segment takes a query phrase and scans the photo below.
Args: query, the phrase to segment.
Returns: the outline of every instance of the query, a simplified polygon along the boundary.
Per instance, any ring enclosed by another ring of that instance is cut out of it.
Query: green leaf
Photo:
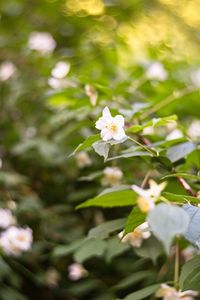
[[[194,143],[189,142],[185,142],[185,143],[180,144],[172,147],[167,150],[167,156],[173,163],[183,158],[184,158],[190,153],[196,149],[196,144]]]
[[[130,286],[132,286],[137,283],[141,281],[143,282],[146,279],[151,278],[156,275],[156,273],[152,271],[148,271],[142,270],[144,271],[139,271],[127,277],[122,280],[116,285],[111,288],[115,290],[120,290],[128,288]]]
[[[163,203],[162,203],[160,204],[159,204],[149,213],[148,220],[147,220],[151,229],[153,233],[162,243],[167,254],[169,254],[170,247],[173,240],[177,235],[182,235],[186,233],[189,225],[190,219],[187,213],[181,208],[177,206]]]
[[[161,284],[156,284],[152,285],[148,287],[146,287],[136,292],[130,294],[124,298],[122,299],[125,300],[140,300],[144,299],[149,296],[153,294],[159,289],[160,285]]]
[[[60,245],[54,248],[52,255],[55,257],[60,257],[65,256],[70,254],[80,247],[80,246],[84,244],[87,239],[84,238],[84,239],[73,242],[71,244],[67,245]]]
[[[169,123],[170,122],[175,121],[177,120],[177,116],[176,115],[172,115],[167,117],[161,118],[154,118],[153,120],[149,121],[146,123],[142,125],[134,125],[129,128],[128,128],[127,132],[132,132],[136,133],[143,130],[144,129],[150,127],[156,127],[163,126]]]
[[[199,285],[200,279],[200,267],[199,269],[200,261],[200,257],[199,255],[197,256],[186,263],[182,268],[180,276],[180,280],[179,282],[181,290],[185,291],[188,290],[195,290],[200,292],[200,283]]]
[[[162,181],[163,180],[173,177],[179,177],[186,178],[197,181],[200,181],[200,176],[186,173],[175,173],[173,174],[164,175],[166,176],[162,177]]]
[[[94,206],[101,207],[115,207],[132,206],[136,203],[136,199],[137,197],[136,193],[130,190],[121,190],[123,191],[118,191],[104,194],[88,200],[81,204],[77,206],[77,209],[82,208]]]
[[[81,246],[79,248],[74,254],[74,258],[78,263],[82,263],[92,257],[97,256],[102,256],[104,253],[106,249],[106,242],[100,239],[91,239],[89,240],[88,240]]]
[[[162,195],[167,199],[170,201],[183,203],[188,201],[192,203],[200,203],[200,199],[198,199],[198,198],[186,195],[179,195],[167,192],[163,192]]]
[[[109,144],[103,141],[98,141],[96,142],[92,145],[92,146],[97,154],[104,157],[104,161],[106,161],[108,157],[109,151]]]
[[[106,260],[109,262],[114,258],[119,255],[123,253],[129,249],[130,247],[131,246],[127,243],[122,243],[119,238],[118,236],[114,236],[108,240],[106,254]]]
[[[114,232],[123,228],[126,220],[125,218],[121,218],[121,219],[114,220],[106,222],[97,226],[97,227],[91,229],[88,234],[88,238],[92,238],[105,239],[109,237],[110,233]]]
[[[128,158],[135,157],[140,156],[138,157],[145,156],[152,156],[151,153],[150,153],[146,151],[132,151],[134,152],[129,152],[123,153],[117,156],[111,157],[106,161],[109,161],[122,158]]]
[[[152,236],[148,239],[143,241],[143,242],[140,248],[136,248],[134,249],[136,254],[141,257],[146,258],[148,258],[151,259],[155,264],[157,259],[162,253],[163,255],[163,248],[161,244],[155,237]]]
[[[136,207],[135,209],[134,207],[128,217],[125,227],[124,234],[125,235],[131,232],[138,226],[144,222],[146,217],[145,214],[144,214],[139,210],[140,209]]]
[[[92,135],[86,139],[83,143],[79,144],[77,148],[73,151],[73,153],[68,156],[70,157],[78,152],[85,150],[90,147],[96,142],[100,139],[100,135],[98,134],[94,135]]]

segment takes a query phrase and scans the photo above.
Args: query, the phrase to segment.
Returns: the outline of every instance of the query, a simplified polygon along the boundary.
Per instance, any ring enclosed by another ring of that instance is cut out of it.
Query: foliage
[[[0,294],[2,300],[51,299],[73,300],[78,299],[106,300],[123,299],[155,299],[155,293],[162,283],[168,283],[182,290],[199,290],[199,236],[200,145],[200,127],[199,123],[200,112],[199,89],[200,85],[198,28],[199,22],[198,1],[184,1],[180,5],[176,1],[66,0],[38,0],[34,1],[16,0],[2,0],[0,6],[1,11],[0,66],[1,115],[0,122],[1,139],[0,154],[0,206],[11,211],[19,227],[31,227],[33,234],[32,249],[17,256],[8,255],[1,243],[0,274]],[[124,117],[126,138],[119,140],[102,140],[102,133],[94,126],[107,105],[113,117],[120,114]],[[40,39],[38,50],[29,45],[34,32],[47,32],[45,44]],[[59,62],[64,62],[64,71],[56,71]],[[146,221],[149,227],[143,230],[139,226]],[[4,62],[8,63],[6,71],[2,71]],[[77,271],[75,275],[70,273],[72,268]]]

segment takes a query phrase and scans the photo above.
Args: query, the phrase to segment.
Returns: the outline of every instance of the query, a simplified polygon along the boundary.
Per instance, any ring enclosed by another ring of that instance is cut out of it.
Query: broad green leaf
[[[177,120],[177,116],[176,115],[172,115],[167,117],[161,118],[154,118],[153,120],[149,121],[146,123],[142,125],[134,125],[129,128],[128,128],[127,132],[132,132],[136,133],[143,130],[144,129],[150,127],[156,127],[163,126],[169,123]]]
[[[186,195],[180,195],[167,192],[163,192],[162,194],[164,197],[170,201],[184,203],[188,201],[192,203],[200,203],[200,199],[198,199],[198,198]]]
[[[183,208],[178,207],[178,206],[161,203],[156,206],[149,214],[148,219],[147,219],[150,227],[154,235],[163,243],[166,253],[169,253],[170,247],[174,238],[178,235],[182,235],[186,233],[189,225],[190,219],[188,215],[183,209]]]
[[[117,156],[111,157],[106,161],[117,160],[115,159],[126,158],[136,157],[140,156],[138,157],[145,156],[152,156],[151,153],[143,151],[132,151],[134,152],[130,152],[126,153],[128,152],[119,155]]]
[[[200,283],[199,285],[200,279],[200,257],[199,255],[194,258],[190,260],[182,267],[180,276],[180,280],[179,282],[181,290],[185,291],[186,290],[195,290],[200,292]]]
[[[160,285],[161,284],[156,284],[152,285],[148,287],[146,287],[136,292],[130,294],[124,298],[122,299],[125,300],[142,300],[149,296],[151,296],[153,294],[159,289]]]
[[[65,256],[72,253],[73,252],[77,249],[87,241],[88,240],[84,238],[84,239],[79,240],[71,243],[72,244],[66,245],[60,245],[54,248],[52,255],[55,257],[60,257]]]
[[[139,256],[144,258],[148,258],[152,260],[155,264],[158,257],[163,254],[163,248],[161,244],[155,237],[152,236],[148,239],[143,241],[143,242],[140,248],[135,248],[135,253]]]
[[[200,181],[200,176],[191,174],[183,173],[173,173],[175,174],[171,174],[165,175],[166,176],[162,177],[162,181],[163,180],[173,177],[177,177],[186,178],[197,181]]]
[[[196,144],[191,142],[186,142],[175,146],[173,146],[167,150],[167,156],[173,163],[181,159],[186,157],[189,154],[196,149]]]
[[[100,239],[90,239],[76,250],[74,254],[74,258],[78,263],[82,263],[92,257],[97,256],[102,256],[104,253],[106,249],[106,242]]]
[[[115,207],[132,206],[135,204],[137,196],[136,193],[130,190],[123,190],[121,191],[117,191],[100,195],[94,198],[88,200],[81,204],[77,206],[77,209],[82,208],[94,206],[103,207]]]
[[[138,283],[139,282],[143,281],[148,278],[151,278],[156,275],[156,273],[152,271],[148,271],[144,270],[143,271],[139,271],[123,279],[116,285],[111,288],[115,290],[120,290],[128,288],[129,286],[133,286],[133,285]]]
[[[86,139],[83,143],[79,144],[78,146],[69,157],[77,153],[78,152],[85,150],[90,147],[96,142],[100,139],[100,135],[98,134],[94,135],[92,135]]]
[[[115,237],[110,238],[107,243],[107,247],[105,255],[107,261],[110,262],[112,259],[130,249],[130,245],[127,243],[122,243],[119,238],[118,236],[113,236]]]
[[[88,238],[93,238],[104,239],[109,237],[110,233],[114,232],[123,228],[125,223],[126,219],[122,218],[123,219],[119,219],[106,222],[101,224],[96,227],[91,229],[88,234]]]
[[[98,141],[96,142],[92,145],[92,146],[97,154],[104,157],[104,161],[106,161],[108,157],[109,151],[109,144],[103,141]]]
[[[189,216],[190,217],[190,221],[188,229],[186,233],[185,234],[185,238],[195,245],[200,249],[200,208],[192,205],[186,204],[183,207],[183,208]]]
[[[96,171],[98,172],[94,172],[86,176],[83,176],[77,179],[80,181],[92,181],[97,178],[101,176],[102,175],[102,171]]]
[[[126,235],[126,234],[131,232],[138,226],[144,222],[146,217],[145,214],[143,214],[136,206],[135,209],[134,207],[128,217],[127,221],[125,225],[124,235]]]

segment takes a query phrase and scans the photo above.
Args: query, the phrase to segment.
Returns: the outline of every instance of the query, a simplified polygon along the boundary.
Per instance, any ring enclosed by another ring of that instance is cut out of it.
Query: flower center
[[[19,234],[18,238],[20,240],[18,241],[24,242],[22,241],[26,241],[26,236],[23,234]]]
[[[106,126],[108,130],[113,131],[111,132],[116,132],[117,130],[117,125],[113,123],[111,123]]]

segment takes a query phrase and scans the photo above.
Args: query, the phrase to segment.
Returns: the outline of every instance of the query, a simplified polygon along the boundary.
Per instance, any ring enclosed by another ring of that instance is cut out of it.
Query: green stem
[[[175,248],[175,258],[174,273],[174,286],[178,291],[179,287],[179,267],[180,263],[179,250],[179,243],[177,238]]]
[[[153,107],[146,112],[145,112],[140,116],[140,120],[142,120],[154,113],[158,111],[162,108],[166,106],[172,102],[196,91],[197,91],[197,88],[191,87],[187,87],[187,88],[175,92],[171,95],[170,95],[162,101],[161,101],[153,106]]]
[[[138,146],[142,147],[142,148],[150,153],[151,153],[152,156],[156,156],[154,155],[158,156],[158,153],[155,151],[147,147],[136,140],[130,137],[127,138],[132,141],[138,145]]]

